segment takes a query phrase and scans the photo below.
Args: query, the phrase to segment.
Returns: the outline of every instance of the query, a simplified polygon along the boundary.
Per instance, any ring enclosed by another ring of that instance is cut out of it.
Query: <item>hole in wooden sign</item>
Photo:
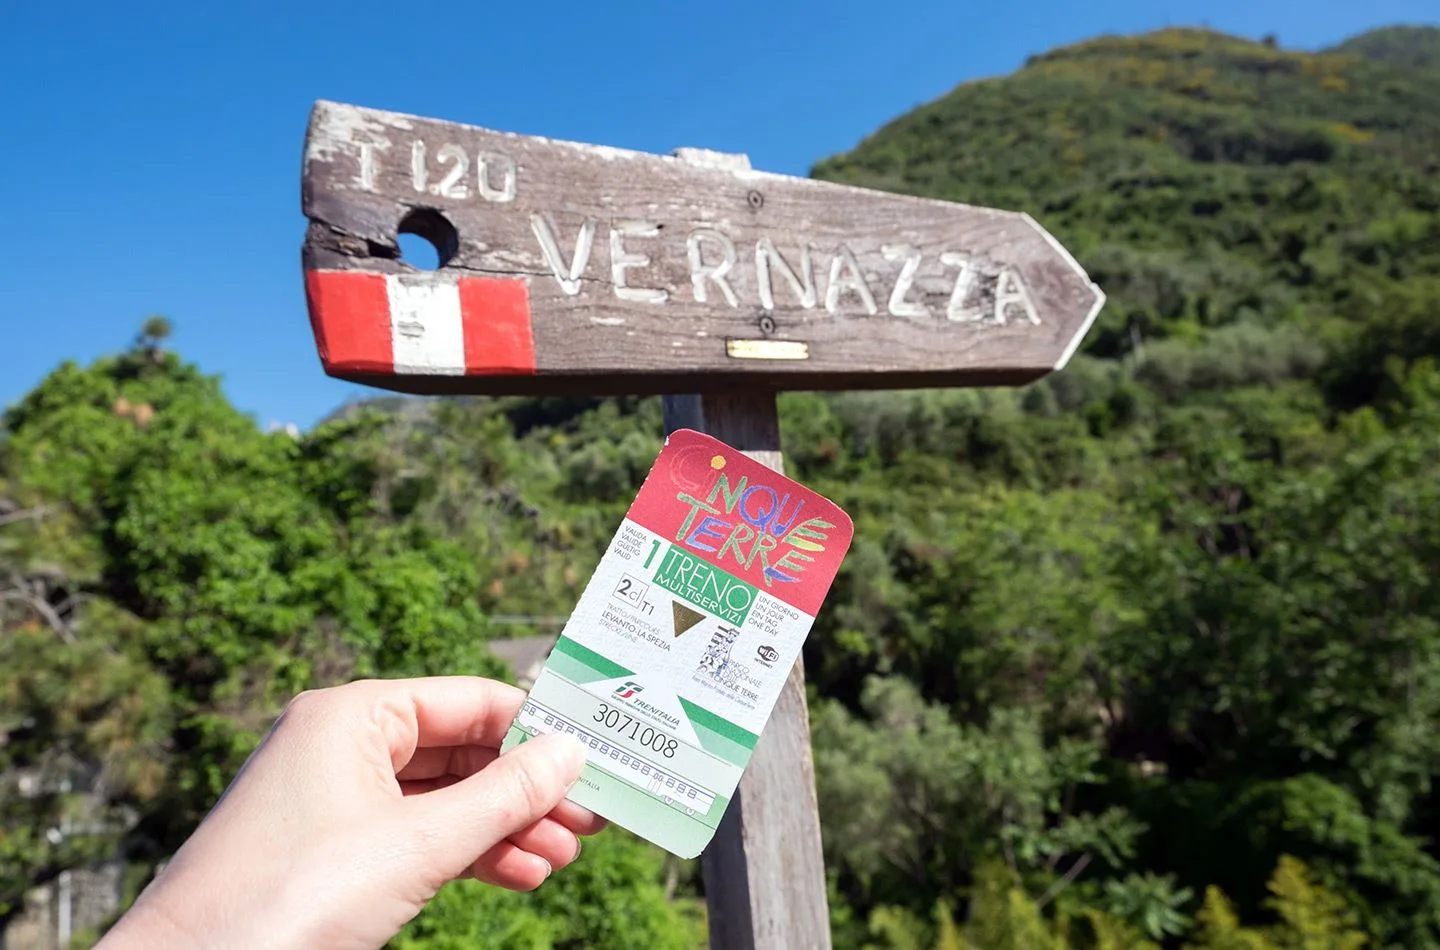
[[[459,245],[458,232],[452,223],[438,211],[423,208],[411,210],[399,224],[397,242],[400,248],[401,260],[416,269],[431,270],[445,266],[458,253]]]

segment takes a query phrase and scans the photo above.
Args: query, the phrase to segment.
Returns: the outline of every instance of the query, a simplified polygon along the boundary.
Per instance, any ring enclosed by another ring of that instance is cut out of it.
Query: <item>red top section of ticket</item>
[[[670,435],[626,516],[691,554],[812,616],[817,614],[851,542],[854,524],[845,512],[825,497],[762,465],[715,438],[683,428]]]

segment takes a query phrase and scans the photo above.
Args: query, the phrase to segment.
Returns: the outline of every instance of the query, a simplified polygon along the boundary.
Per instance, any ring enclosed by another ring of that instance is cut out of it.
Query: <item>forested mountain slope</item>
[[[1355,55],[1396,66],[1432,70],[1440,69],[1440,27],[1408,26],[1397,26],[1373,30],[1352,38],[1336,46],[1334,52]]]
[[[1015,75],[963,85],[814,169],[823,178],[1029,211],[1068,245],[1111,298],[1084,351],[1060,374],[1021,390],[786,395],[780,402],[788,470],[853,513],[857,539],[805,651],[837,947],[1359,947],[1440,947],[1440,366],[1440,85],[1434,29],[1380,31],[1313,55],[1191,29],[1095,40],[1035,57]],[[563,619],[661,443],[655,399],[474,399],[352,407],[301,439],[261,433],[185,362],[150,340],[92,367],[63,367],[5,415],[0,453],[0,571],[17,593],[0,610],[0,919],[24,887],[123,842],[137,879],[188,830],[289,690],[359,674],[497,670],[482,643]],[[613,832],[533,897],[455,888],[413,926],[399,946],[695,946],[696,871]],[[55,824],[66,796],[17,797],[12,776],[81,765],[100,776],[112,835],[59,847],[30,831]]]
[[[1393,308],[1392,296],[1433,290],[1440,252],[1433,216],[1440,194],[1440,71],[1392,64],[1391,60],[1423,59],[1437,47],[1436,30],[1397,31],[1352,40],[1350,48],[1379,56],[1292,53],[1208,32],[1175,30],[1145,36],[1105,38],[1037,56],[1013,76],[968,85],[883,127],[851,153],[819,163],[814,174],[832,180],[1030,211],[1076,253],[1112,297],[1084,350],[1096,356],[1120,357],[1153,340],[1204,341],[1223,357],[1227,340],[1274,354],[1277,372],[1308,376],[1318,358],[1295,339],[1328,339]],[[1348,377],[1335,383],[1363,399],[1366,379]]]

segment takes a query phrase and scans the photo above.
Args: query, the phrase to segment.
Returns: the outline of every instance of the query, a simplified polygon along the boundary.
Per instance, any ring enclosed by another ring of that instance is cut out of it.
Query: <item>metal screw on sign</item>
[[[1065,366],[1103,305],[1104,295],[1062,245],[1024,213],[905,196],[752,170],[746,157],[685,148],[666,156],[546,139],[323,101],[312,112],[303,154],[302,205],[309,222],[303,257],[309,314],[323,369],[333,376],[391,390],[437,394],[662,394],[667,432],[684,427],[707,432],[777,471],[783,469],[774,396],[777,391],[1019,385]],[[801,662],[797,662],[702,864],[713,947],[829,949],[829,923]],[[441,266],[420,272],[400,260],[397,236],[416,233],[437,245]],[[734,215],[741,201],[753,214]]]

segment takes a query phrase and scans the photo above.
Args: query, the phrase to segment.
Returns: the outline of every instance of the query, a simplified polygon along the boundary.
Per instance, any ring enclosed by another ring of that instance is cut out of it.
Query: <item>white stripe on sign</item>
[[[460,300],[457,282],[437,280],[434,275],[387,275],[386,281],[391,323],[394,371],[401,374],[465,375],[465,348]]]

